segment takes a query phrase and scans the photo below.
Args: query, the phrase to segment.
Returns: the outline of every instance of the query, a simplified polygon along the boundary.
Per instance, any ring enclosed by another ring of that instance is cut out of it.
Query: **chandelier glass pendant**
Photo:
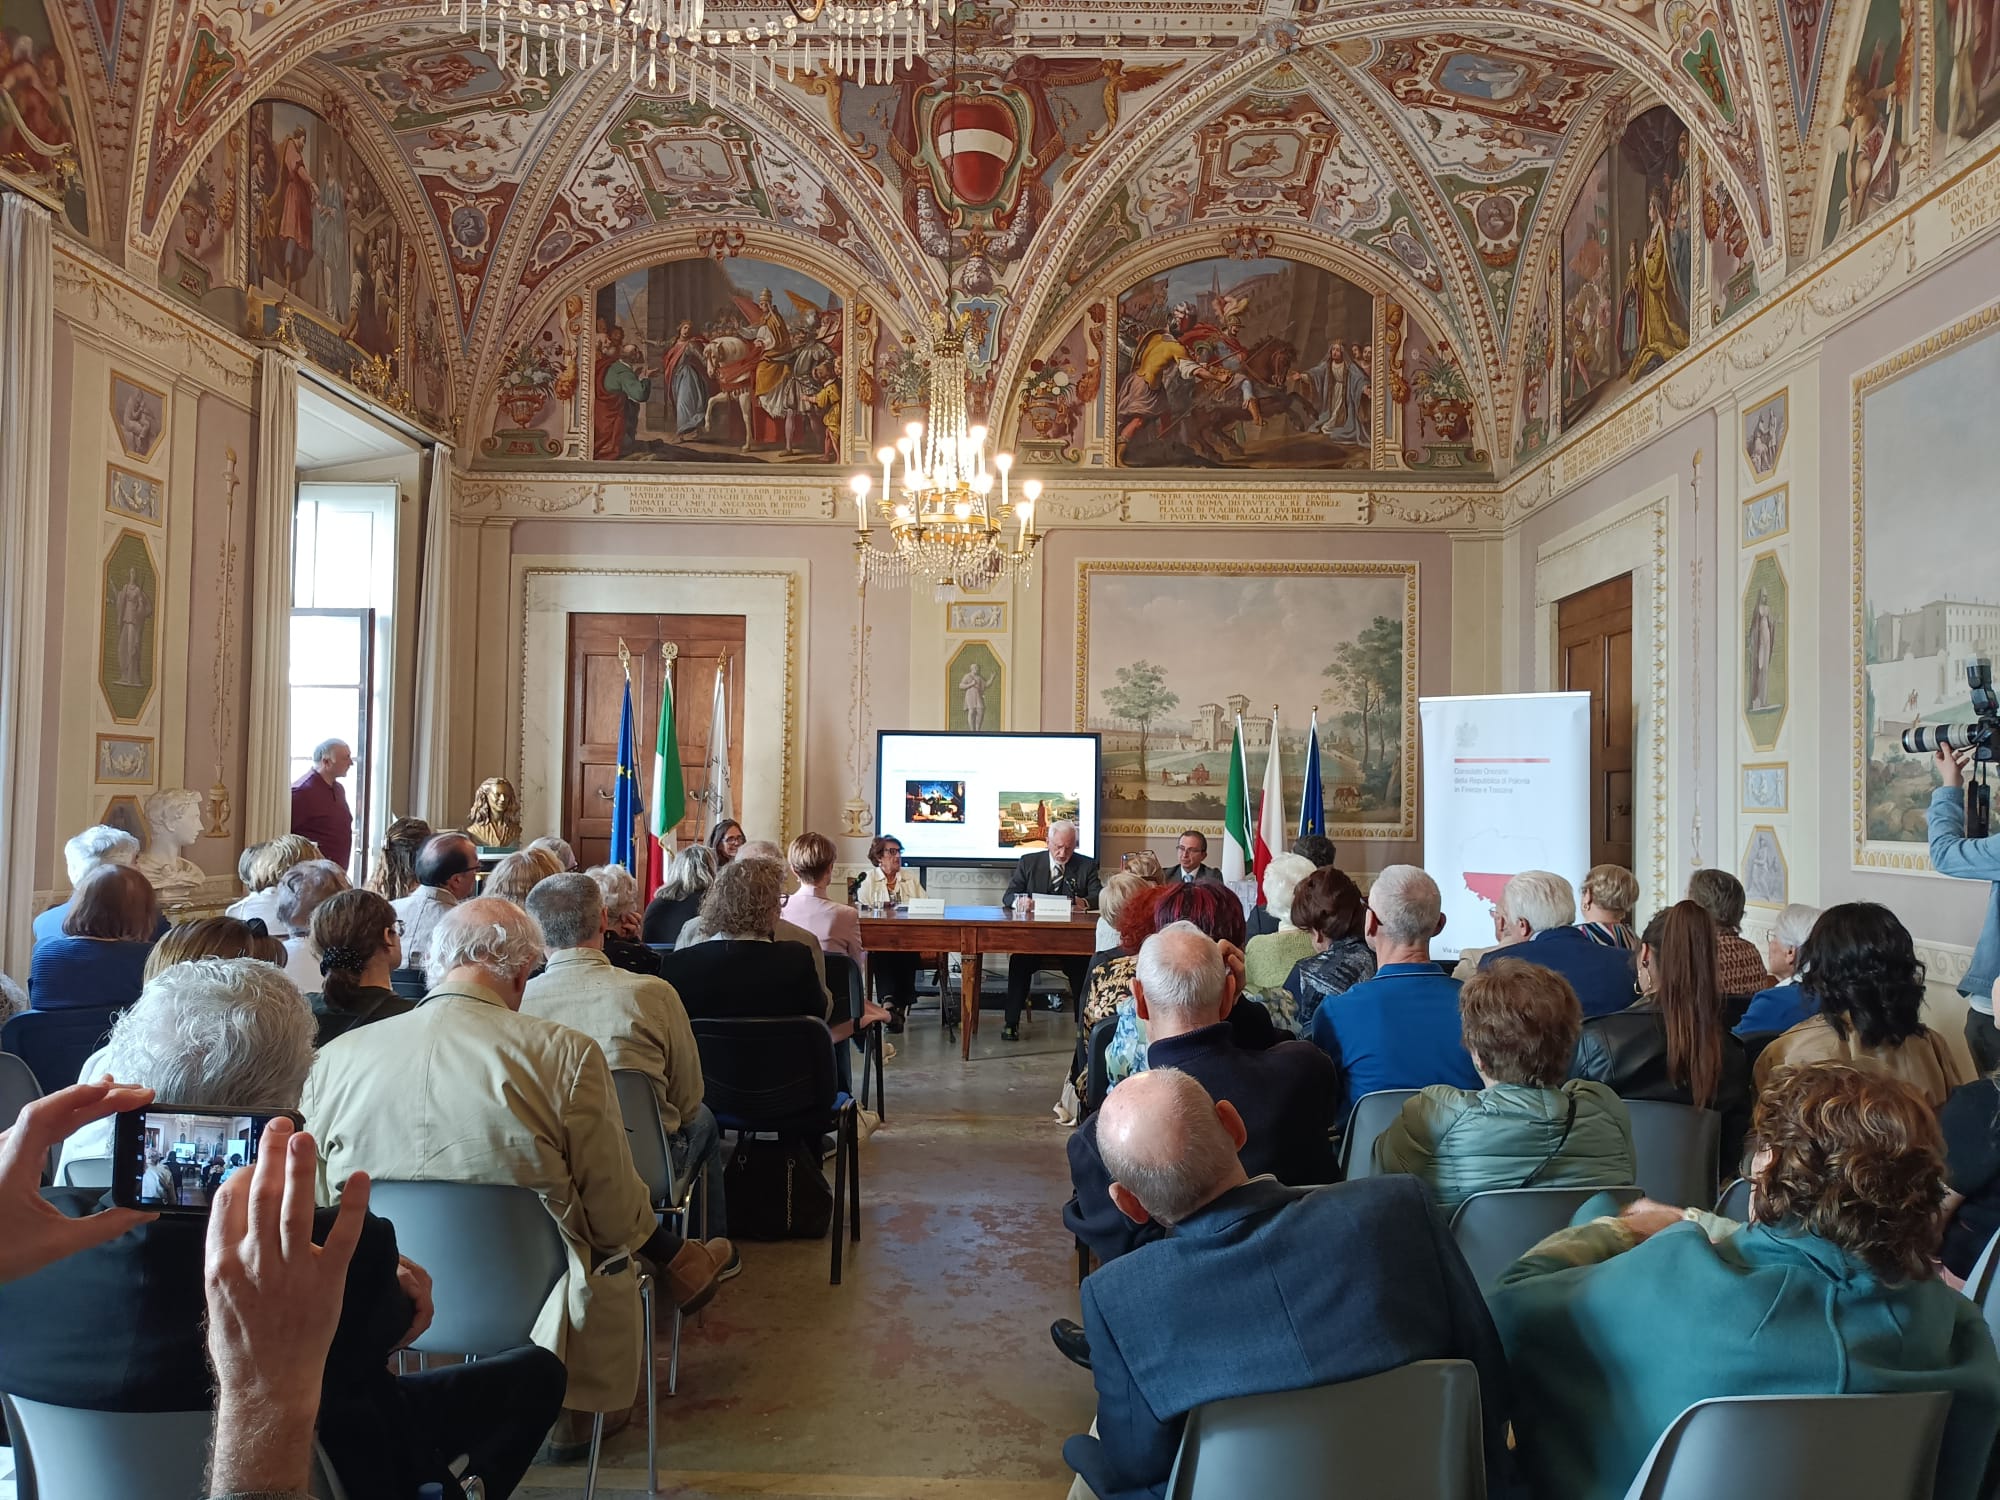
[[[493,58],[502,73],[546,76],[601,67],[624,72],[632,84],[673,95],[685,87],[691,102],[700,98],[704,73],[711,100],[735,77],[748,94],[775,83],[780,67],[791,80],[799,70],[818,70],[862,83],[885,83],[926,53],[928,31],[939,25],[940,0],[888,0],[875,4],[851,4],[844,0],[782,0],[782,9],[759,3],[712,5],[706,0],[440,0],[440,15],[448,18],[456,4],[459,28]]]

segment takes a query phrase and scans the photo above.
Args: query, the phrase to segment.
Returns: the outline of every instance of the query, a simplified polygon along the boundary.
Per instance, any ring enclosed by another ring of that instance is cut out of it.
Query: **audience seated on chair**
[[[451,1483],[448,1462],[470,1451],[491,1495],[508,1495],[517,1484],[560,1405],[565,1373],[557,1359],[531,1348],[470,1365],[397,1379],[385,1368],[390,1353],[420,1330],[427,1277],[421,1267],[399,1262],[392,1226],[371,1216],[348,1271],[345,1304],[327,1364],[319,1424],[320,1437],[352,1496],[412,1495],[425,1482]],[[202,1301],[205,1218],[170,1214],[0,1289],[0,1389],[33,1400],[106,1411],[198,1410],[209,1398]],[[175,1104],[250,1113],[296,1110],[313,1053],[313,1020],[301,996],[274,966],[249,959],[198,959],[163,970],[116,1024],[105,1069]],[[87,1213],[108,1195],[97,1189],[49,1189],[46,1196],[69,1214]],[[334,1215],[319,1214],[314,1238],[322,1238]]]
[[[674,946],[683,926],[698,913],[702,896],[714,878],[717,867],[714,853],[705,843],[695,843],[679,849],[667,863],[662,884],[646,908],[642,920],[642,940],[649,945]]]
[[[138,840],[125,830],[104,825],[94,825],[66,841],[64,853],[67,876],[73,891],[89,870],[108,864],[133,866],[140,851]],[[32,922],[32,936],[35,943],[62,935],[62,924],[69,912],[71,901],[66,900],[37,914]],[[164,916],[159,919],[156,935],[165,934],[168,924]]]
[[[31,955],[28,988],[31,1007],[38,1010],[115,1007],[135,999],[140,992],[144,967],[158,935],[160,914],[156,893],[146,878],[130,865],[102,864],[86,872],[76,887],[58,935],[37,942]]]
[[[483,895],[512,902],[518,906],[524,906],[528,895],[541,880],[562,872],[556,855],[545,847],[530,846],[503,856],[494,867],[480,888]]]
[[[1482,967],[1460,993],[1464,1040],[1484,1088],[1474,1091],[1433,1084],[1409,1099],[1374,1144],[1374,1162],[1377,1173],[1410,1173],[1423,1182],[1445,1215],[1474,1193],[1498,1189],[1627,1185],[1636,1175],[1630,1120],[1622,1100],[1602,1083],[1567,1078],[1582,1024],[1581,1009],[1567,981],[1549,969],[1508,957]]]
[[[306,996],[317,1021],[316,1045],[323,1046],[354,1028],[410,1012],[415,1004],[390,987],[390,975],[404,964],[399,922],[390,901],[372,890],[338,891],[317,907],[312,916],[312,941],[318,957],[319,982]]]
[[[1382,1178],[1309,1190],[1250,1175],[1237,1155],[1246,1138],[1238,1111],[1177,1068],[1160,1068],[1120,1085],[1099,1113],[1101,1146],[1118,1208],[1136,1221],[1166,1223],[1173,1232],[1092,1273],[1080,1291],[1097,1395],[1096,1435],[1071,1437],[1063,1456],[1101,1500],[1138,1500],[1163,1494],[1188,1411],[1211,1401],[1358,1379],[1426,1358],[1470,1359],[1479,1370],[1489,1467],[1503,1473],[1509,1384],[1492,1323],[1471,1274],[1419,1187],[1406,1178]]]
[[[479,862],[476,844],[462,832],[448,831],[433,836],[420,851],[414,868],[419,884],[410,894],[391,902],[403,927],[402,940],[408,966],[423,967],[433,929],[446,913],[477,890]]]
[[[1903,1082],[1831,1062],[1780,1071],[1760,1096],[1752,1126],[1751,1223],[1645,1202],[1551,1235],[1505,1273],[1488,1300],[1507,1346],[1515,1390],[1514,1429],[1536,1500],[1581,1500],[1622,1496],[1660,1434],[1695,1401],[1733,1395],[1947,1391],[1954,1394],[1934,1493],[1941,1500],[1974,1500],[2000,1428],[2000,1363],[1978,1307],[1940,1281],[1931,1262],[1945,1169],[1937,1124],[1926,1102]]]
[[[1777,983],[1754,994],[1734,1030],[1739,1037],[1784,1032],[1817,1013],[1817,1005],[1803,988],[1799,971],[1799,953],[1821,913],[1818,907],[1794,903],[1781,911],[1766,946],[1765,964]]]
[[[1902,1079],[1915,1087],[1935,1109],[1942,1106],[1951,1090],[1972,1080],[1971,1068],[1941,1035],[1925,1027],[1920,1017],[1925,995],[1925,971],[1906,928],[1888,908],[1874,903],[1847,903],[1829,908],[1818,920],[1800,952],[1801,984],[1820,1011],[1774,1039],[1760,1054],[1754,1072],[1760,1089],[1779,1067],[1836,1059]]]
[[[1367,941],[1367,902],[1351,878],[1331,866],[1311,871],[1291,896],[1287,916],[1305,934],[1310,946],[1279,981],[1295,1003],[1292,1019],[1297,1034],[1303,1037],[1312,1035],[1319,1010],[1327,999],[1345,993],[1375,975],[1377,960]]]
[[[1241,1154],[1251,1174],[1269,1173],[1288,1185],[1305,1186],[1338,1181],[1339,1171],[1331,1139],[1340,1122],[1335,1110],[1336,1073],[1327,1058],[1307,1042],[1283,1042],[1257,1051],[1242,1047],[1227,1021],[1239,993],[1218,945],[1189,922],[1174,922],[1148,938],[1141,949],[1132,986],[1135,1003],[1150,1028],[1149,1068],[1172,1067],[1190,1074],[1216,1099],[1230,1102],[1249,1134]],[[1117,1210],[1110,1193],[1111,1180],[1098,1145],[1101,1109],[1070,1134],[1068,1150],[1074,1195],[1062,1214],[1069,1230],[1106,1262],[1159,1235],[1157,1226],[1137,1223]]]
[[[598,1042],[611,1069],[640,1072],[649,1082],[670,1147],[677,1181],[696,1170],[716,1173],[708,1229],[714,1235],[727,1235],[720,1188],[720,1138],[714,1116],[704,1104],[701,1061],[685,1010],[672,985],[662,979],[619,969],[610,963],[602,947],[609,919],[595,875],[564,874],[545,879],[529,895],[528,910],[541,927],[548,949],[545,969],[525,987],[520,1013],[567,1026]]]
[[[1317,834],[1303,834],[1294,840],[1288,852],[1306,858],[1315,870],[1331,867],[1336,864],[1337,850],[1332,840]],[[1246,914],[1247,932],[1250,937],[1277,933],[1280,923],[1264,903],[1254,903]],[[1141,852],[1156,865],[1157,861],[1148,850]],[[1135,856],[1132,868],[1136,870],[1139,856]]]
[[[834,1002],[831,991],[826,984],[824,952],[817,935],[784,918],[781,911],[773,925],[773,940],[798,944],[805,949],[813,966],[826,1001],[827,1013],[831,1014]],[[774,843],[762,840],[744,842],[740,841],[736,859],[762,860],[777,866],[781,904],[786,870],[785,856]],[[707,924],[705,898],[704,905],[682,928],[675,941],[676,950],[684,949],[715,935],[714,929]]]
[[[1748,898],[1740,881],[1727,871],[1710,868],[1696,871],[1690,879],[1687,897],[1707,911],[1717,927],[1718,989],[1723,996],[1752,996],[1768,988],[1773,981],[1754,943],[1742,937],[1739,930]]]
[[[1343,1080],[1334,1106],[1341,1121],[1354,1101],[1371,1092],[1446,1084],[1476,1090],[1481,1084],[1462,1039],[1458,981],[1447,976],[1429,957],[1429,944],[1444,928],[1439,888],[1427,873],[1413,865],[1392,865],[1378,874],[1361,915],[1364,942],[1376,961],[1373,977],[1319,1003],[1312,1017],[1311,1040],[1332,1058]]]
[[[1668,1102],[1715,1110],[1721,1117],[1720,1159],[1726,1175],[1733,1174],[1748,1126],[1752,1097],[1749,1060],[1740,1040],[1726,1030],[1715,980],[1714,927],[1704,908],[1688,900],[1657,913],[1645,931],[1638,953],[1639,1002],[1626,1010],[1585,1022],[1574,1065],[1575,1076],[1603,1082],[1625,1099]]]
[[[1266,909],[1277,921],[1276,932],[1248,936],[1245,952],[1245,984],[1254,989],[1284,986],[1295,965],[1317,952],[1313,934],[1294,915],[1294,898],[1302,883],[1316,871],[1314,865],[1302,856],[1286,852],[1273,855],[1265,871],[1263,882]]]
[[[1148,883],[1141,877],[1123,872],[1105,882],[1100,900],[1100,924],[1109,920],[1116,937],[1115,947],[1092,954],[1081,999],[1080,1019],[1085,1032],[1102,1020],[1117,1013],[1121,1002],[1128,1002],[1139,949],[1155,930],[1154,911],[1167,887]]]
[[[656,979],[660,972],[660,956],[642,940],[643,913],[639,883],[630,871],[618,863],[592,866],[586,873],[598,886],[604,909],[605,929],[603,950],[608,961],[616,968]]]
[[[1982,1251],[2000,1228],[2000,1081],[1990,1074],[1953,1089],[1938,1115],[1945,1149],[1949,1192],[1945,1204],[1946,1221],[1939,1259],[1960,1280],[1969,1276]]]
[[[271,931],[282,936],[287,950],[286,973],[303,995],[318,989],[321,976],[320,956],[311,936],[312,917],[322,903],[334,895],[351,888],[346,872],[329,860],[317,859],[303,861],[289,869],[279,881],[276,908],[277,925]]]
[[[1524,960],[1562,975],[1576,994],[1586,1018],[1626,1009],[1636,996],[1634,954],[1595,942],[1576,927],[1577,915],[1573,890],[1565,878],[1546,871],[1527,871],[1513,877],[1505,886],[1494,918],[1499,945],[1480,958],[1482,968],[1502,957]]]
[[[840,953],[859,965],[866,962],[867,955],[862,943],[859,915],[856,906],[830,901],[826,895],[837,853],[832,841],[819,833],[808,832],[794,839],[786,857],[790,869],[801,885],[782,901],[781,910],[783,918],[813,934],[825,953]]]
[[[278,884],[287,871],[300,862],[322,858],[321,851],[308,837],[289,833],[246,849],[238,862],[238,872],[247,894],[230,905],[224,914],[243,920],[260,919],[274,935],[282,935],[284,929],[277,916]]]
[[[1639,936],[1630,925],[1638,894],[1637,879],[1629,869],[1615,864],[1599,864],[1588,871],[1578,892],[1582,918],[1578,928],[1588,938],[1602,945],[1632,951],[1639,946]]]
[[[806,949],[819,953],[816,938],[801,942],[776,939],[783,879],[781,867],[767,859],[740,856],[723,867],[705,894],[699,920],[708,937],[663,956],[662,975],[678,992],[689,1018],[806,1015],[832,1021],[831,1004]],[[851,1020],[841,1019],[851,1032]]]
[[[1246,924],[1242,904],[1223,883],[1211,881],[1181,882],[1169,879],[1149,906],[1136,897],[1131,905],[1151,915],[1151,930],[1134,936],[1144,938],[1176,922],[1188,922],[1222,946],[1239,968]],[[1129,993],[1117,1002],[1115,1029],[1106,1057],[1108,1087],[1148,1067],[1147,1055],[1150,1039],[1147,1024],[1138,1014],[1134,999]],[[1269,1003],[1290,1007],[1290,997],[1280,989],[1241,995],[1226,1017],[1240,1047],[1259,1051],[1281,1040]],[[1129,908],[1124,925],[1128,932],[1135,920]]]
[[[570,1027],[519,1012],[525,984],[545,957],[540,929],[524,911],[503,899],[474,897],[453,907],[433,930],[427,961],[433,987],[425,1003],[408,1014],[351,1031],[321,1050],[306,1085],[303,1110],[319,1141],[321,1196],[331,1199],[349,1174],[361,1170],[376,1180],[444,1181],[529,1187],[542,1194],[564,1238],[569,1263],[536,1324],[535,1341],[562,1357],[569,1374],[558,1450],[581,1452],[595,1412],[612,1413],[605,1430],[620,1426],[640,1387],[641,1311],[635,1264],[602,1267],[633,1250],[662,1266],[669,1296],[688,1310],[705,1302],[732,1252],[726,1241],[685,1242],[657,1225],[647,1189],[633,1165],[608,1063],[599,1044]]]
[[[434,832],[430,824],[421,818],[399,817],[389,823],[381,846],[371,862],[364,887],[392,902],[414,892],[420,883],[415,866],[419,854]]]

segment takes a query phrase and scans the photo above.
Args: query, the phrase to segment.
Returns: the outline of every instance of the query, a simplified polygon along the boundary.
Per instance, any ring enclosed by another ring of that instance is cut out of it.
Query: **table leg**
[[[961,1059],[969,1061],[970,1040],[978,1024],[983,973],[979,955],[972,953],[960,954],[962,969],[961,1002]]]

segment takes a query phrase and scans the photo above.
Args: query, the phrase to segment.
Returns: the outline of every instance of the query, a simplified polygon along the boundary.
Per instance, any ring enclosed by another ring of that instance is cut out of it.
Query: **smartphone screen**
[[[223,1181],[254,1164],[264,1127],[276,1113],[204,1109],[158,1103],[117,1115],[115,1124],[112,1193],[117,1206],[168,1213],[205,1215]]]

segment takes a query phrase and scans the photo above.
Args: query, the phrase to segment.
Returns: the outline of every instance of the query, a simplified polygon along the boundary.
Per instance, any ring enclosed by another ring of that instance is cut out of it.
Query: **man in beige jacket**
[[[699,1053],[686,1012],[675,989],[666,980],[614,967],[603,948],[609,921],[599,881],[589,874],[573,873],[546,877],[530,891],[526,908],[540,926],[549,950],[545,970],[526,985],[520,1013],[567,1025],[600,1043],[611,1069],[641,1072],[650,1083],[668,1140],[677,1182],[692,1170],[712,1172],[704,1233],[727,1235],[721,1189],[720,1133],[714,1115],[703,1103],[704,1086]],[[733,1255],[721,1275],[726,1281],[740,1271],[740,1260]]]
[[[426,959],[431,994],[416,1011],[349,1032],[319,1052],[301,1102],[318,1140],[321,1202],[335,1201],[333,1186],[359,1170],[378,1181],[435,1181],[526,1186],[539,1193],[565,1239],[569,1266],[536,1321],[533,1340],[563,1358],[569,1376],[558,1446],[571,1446],[593,1412],[628,1413],[641,1373],[641,1311],[631,1251],[664,1266],[667,1292],[685,1309],[705,1303],[732,1251],[725,1242],[685,1242],[659,1228],[645,1187],[633,1166],[608,1066],[599,1044],[569,1027],[518,1013],[524,986],[543,957],[543,939],[532,918],[509,901],[479,897],[454,906],[437,924]]]

